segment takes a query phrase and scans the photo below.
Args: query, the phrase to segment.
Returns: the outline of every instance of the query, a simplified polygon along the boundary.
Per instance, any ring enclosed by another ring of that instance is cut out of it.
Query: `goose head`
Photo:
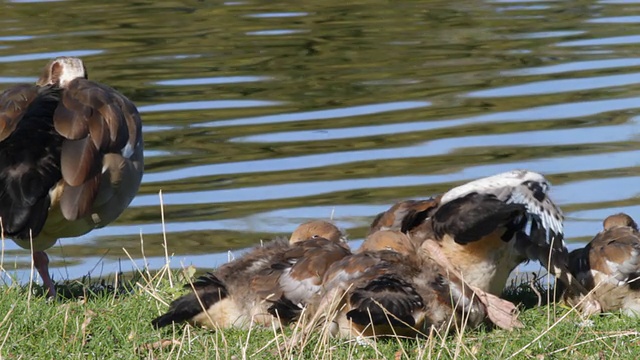
[[[635,221],[628,215],[624,213],[620,213],[608,216],[603,222],[603,226],[604,230],[608,230],[617,227],[629,227],[637,231],[638,231],[638,227]]]
[[[335,242],[345,242],[346,240],[341,231],[334,225],[326,221],[316,220],[304,223],[297,227],[291,235],[289,242],[292,244],[314,238],[323,238]]]
[[[50,61],[43,70],[42,74],[35,84],[39,86],[45,86],[50,85],[65,89],[70,82],[78,78],[88,79],[86,67],[81,59],[74,57],[61,56],[63,57],[58,57]]]

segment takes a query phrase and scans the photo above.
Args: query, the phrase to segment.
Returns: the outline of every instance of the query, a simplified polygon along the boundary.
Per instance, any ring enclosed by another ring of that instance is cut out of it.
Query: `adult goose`
[[[572,273],[581,284],[588,290],[593,291],[592,297],[596,300],[596,306],[589,306],[582,301],[583,297],[568,289],[563,295],[568,304],[576,306],[587,315],[600,312],[621,311],[628,316],[640,317],[640,234],[636,222],[628,215],[624,213],[619,213],[607,217],[603,223],[603,229],[583,248],[576,249],[569,254],[570,259],[569,266]]]
[[[527,170],[514,170],[472,181],[452,189],[434,198],[417,202],[405,202],[404,206],[394,205],[389,211],[397,217],[391,229],[397,229],[409,234],[419,244],[427,240],[431,242],[431,250],[437,258],[447,261],[462,277],[465,282],[479,290],[496,295],[500,295],[512,270],[519,264],[528,260],[538,260],[562,282],[582,293],[587,292],[572,276],[567,267],[568,254],[563,239],[563,214],[559,207],[555,205],[549,196],[550,183],[543,175]],[[381,219],[388,215],[378,215],[372,226],[377,228]]]
[[[43,280],[49,296],[55,296],[56,291],[48,269],[49,260],[45,250],[51,247],[60,238],[81,236],[96,228],[103,227],[116,219],[130,203],[138,191],[143,172],[143,145],[140,116],[134,104],[119,92],[103,84],[88,80],[87,71],[82,60],[74,57],[58,57],[47,64],[36,84],[20,84],[5,90],[0,96],[0,217],[3,235],[12,239],[21,247],[32,250],[33,262]]]
[[[293,320],[291,313],[293,308],[298,309],[298,303],[303,302],[317,291],[318,283],[329,264],[350,252],[339,229],[332,224],[325,221],[318,220],[301,224],[291,235],[289,239],[278,238],[253,248],[240,257],[196,279],[193,283],[184,286],[192,290],[172,302],[167,312],[151,321],[152,325],[157,328],[176,323],[186,322],[211,329],[235,327],[236,328],[249,328],[254,324],[279,326]]]

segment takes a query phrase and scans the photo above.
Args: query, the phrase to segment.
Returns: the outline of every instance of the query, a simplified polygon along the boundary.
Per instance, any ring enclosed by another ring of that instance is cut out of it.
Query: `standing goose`
[[[331,261],[331,256],[337,256],[341,253],[349,253],[340,230],[331,223],[317,220],[301,224],[292,234],[289,239],[279,238],[253,248],[239,258],[223,265],[217,269],[196,279],[191,292],[173,301],[166,313],[152,320],[152,325],[157,328],[186,321],[194,325],[200,325],[211,329],[232,327],[247,328],[255,323],[265,325],[287,323],[294,319],[289,314],[289,307],[297,308],[297,303],[304,300],[309,292],[313,292],[318,276],[316,272],[327,267],[324,261]],[[186,284],[184,288],[191,288],[191,284]]]
[[[436,206],[428,206],[422,211],[409,212],[400,222],[402,231],[408,233],[420,243],[429,239],[438,245],[438,249],[468,284],[482,291],[496,295],[500,295],[512,270],[519,264],[528,260],[538,260],[546,268],[550,257],[550,270],[562,282],[582,293],[586,293],[584,288],[574,280],[567,267],[567,252],[563,239],[563,213],[553,202],[548,195],[550,184],[541,174],[525,170],[513,170],[473,181],[452,189],[430,201],[438,202]]]
[[[578,306],[586,314],[620,310],[627,315],[640,318],[640,234],[636,222],[628,215],[624,213],[619,213],[607,217],[603,223],[603,230],[594,237],[584,248],[576,249],[569,254],[570,261],[569,266],[572,273],[583,286],[593,292],[593,297],[598,305],[592,308],[580,301],[583,297],[570,291],[566,291],[564,295],[565,300],[572,306]]]
[[[138,191],[143,172],[143,145],[140,116],[134,104],[119,92],[107,86],[87,79],[87,71],[81,59],[70,57],[58,57],[48,63],[35,85],[21,84],[8,89],[0,95],[0,217],[3,235],[12,239],[22,248],[33,250],[33,262],[43,280],[49,296],[55,296],[56,291],[48,269],[49,260],[45,250],[51,247],[60,238],[81,236],[96,228],[103,227],[115,220],[130,203]]]

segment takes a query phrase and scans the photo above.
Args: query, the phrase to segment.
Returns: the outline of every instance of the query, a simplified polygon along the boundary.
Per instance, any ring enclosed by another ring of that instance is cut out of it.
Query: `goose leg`
[[[36,251],[32,254],[34,265],[43,280],[43,285],[47,288],[48,292],[48,297],[56,297],[56,292],[54,284],[50,276],[48,267],[49,261],[48,255],[43,251]]]

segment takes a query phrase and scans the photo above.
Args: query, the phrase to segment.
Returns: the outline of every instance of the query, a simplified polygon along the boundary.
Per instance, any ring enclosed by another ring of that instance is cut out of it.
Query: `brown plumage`
[[[21,84],[8,89],[0,95],[0,190],[0,214],[4,236],[11,238],[22,248],[34,250],[34,263],[51,295],[55,295],[55,289],[48,270],[48,257],[44,251],[62,237],[75,237],[104,226],[115,220],[129,204],[138,191],[143,171],[143,146],[140,117],[135,105],[123,95],[110,87],[89,80],[83,63],[79,58],[60,57],[49,62],[35,85]]]
[[[520,204],[506,204],[491,195],[472,193],[444,204],[440,204],[441,197],[425,200],[425,206],[414,211],[406,205],[415,205],[416,201],[398,203],[386,212],[382,219],[395,215],[395,225],[389,228],[400,230],[410,235],[416,245],[420,246],[425,240],[435,240],[454,269],[460,272],[467,282],[483,290],[496,295],[500,294],[508,276],[512,269],[527,258],[517,253],[509,243],[515,232],[515,228],[522,227],[526,220],[525,215],[526,208]],[[375,230],[377,218],[372,225],[371,230]]]
[[[518,253],[515,247],[515,233],[523,229],[526,223],[525,206],[521,204],[506,204],[490,195],[473,193],[441,205],[430,219],[430,225],[433,230],[432,237],[440,246],[444,254],[451,262],[454,268],[460,272],[466,282],[482,290],[496,295],[500,295],[510,273],[518,264],[527,260],[525,256]]]
[[[263,284],[270,283],[269,279],[277,277],[278,291],[274,294],[277,299],[268,309],[271,314],[280,318],[287,323],[298,319],[299,312],[310,303],[314,303],[322,288],[323,277],[330,265],[351,254],[350,250],[346,244],[319,237],[294,244],[278,258],[277,262],[272,265],[270,270],[257,277],[256,281]]]
[[[404,232],[408,227],[412,227],[412,224],[418,224],[425,220],[436,209],[440,202],[440,197],[421,200],[405,200],[395,204],[385,212],[379,213],[373,221],[370,227],[369,235],[381,230],[391,230]]]
[[[538,260],[564,283],[584,294],[586,289],[573,279],[567,267],[567,252],[563,240],[563,214],[548,196],[549,183],[542,175],[526,170],[516,170],[469,182],[454,188],[435,198],[426,200],[430,204],[421,211],[407,211],[400,213],[403,217],[394,221],[400,223],[402,231],[408,233],[418,245],[427,240],[433,240],[450,265],[466,282],[477,290],[500,295],[512,270],[520,263],[530,260]],[[381,218],[380,214],[374,221],[372,229]],[[394,208],[403,209],[397,205],[387,212],[393,212]]]
[[[411,240],[416,242],[415,245],[419,246],[422,240],[430,235],[431,231],[430,227],[426,227],[422,224],[426,224],[425,220],[433,215],[440,203],[441,196],[422,200],[407,200],[396,203],[391,208],[384,212],[378,214],[370,226],[369,236],[381,230],[386,230],[399,231],[411,234]]]
[[[485,307],[474,295],[471,289],[458,278],[434,261],[411,241],[408,236],[397,231],[382,230],[371,234],[356,253],[334,263],[324,276],[323,297],[315,309],[314,318],[300,334],[308,334],[317,324],[327,320],[330,324],[327,329],[333,336],[348,337],[397,335],[412,336],[429,333],[430,329],[443,330],[463,326],[475,327],[486,320]]]
[[[587,314],[619,310],[628,315],[636,317],[640,315],[640,250],[640,233],[635,222],[628,214],[619,213],[607,217],[603,223],[603,230],[599,233],[583,248],[577,249],[571,252],[569,265],[572,273],[588,290],[593,291],[592,297],[597,301],[597,306],[582,302],[582,296],[571,291],[565,291],[564,296],[565,300],[572,306],[578,305],[581,310]]]
[[[406,256],[411,256],[416,253],[418,248],[408,235],[396,230],[379,230],[367,236],[355,253],[372,252],[386,250],[390,250]]]
[[[509,217],[509,211],[515,211],[514,216],[523,216],[524,206],[515,204],[511,205],[505,204],[491,196],[474,193],[455,199],[446,204],[440,204],[444,194],[433,198],[421,201],[411,200],[397,203],[384,213],[378,215],[371,225],[371,233],[382,226],[407,233],[415,245],[419,247],[443,268],[468,282],[480,301],[484,303],[489,318],[499,326],[509,328],[520,325],[514,318],[515,305],[497,298],[491,294],[499,295],[510,272],[521,260],[526,258],[495,250],[509,245],[500,239],[502,229],[496,229],[496,223]],[[494,230],[495,234],[488,234]]]
[[[301,225],[293,232],[289,239],[277,239],[255,247],[242,256],[199,278],[194,282],[192,291],[172,302],[168,312],[151,321],[153,326],[160,327],[184,321],[213,329],[231,327],[247,328],[255,323],[265,325],[286,323],[293,320],[308,296],[313,296],[325,270],[331,262],[349,253],[341,233],[334,225],[323,221],[312,221]]]

